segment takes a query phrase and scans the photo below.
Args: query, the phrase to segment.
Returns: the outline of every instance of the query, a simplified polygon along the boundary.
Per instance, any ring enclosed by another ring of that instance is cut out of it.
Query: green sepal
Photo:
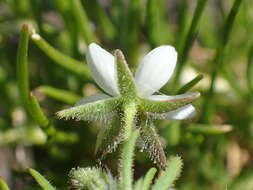
[[[139,145],[141,149],[141,151],[144,150],[147,152],[148,152],[150,159],[160,167],[160,168],[165,169],[167,165],[167,160],[163,149],[162,144],[160,141],[159,136],[156,131],[155,127],[152,121],[148,119],[143,116],[140,123],[140,136],[141,142]]]
[[[123,129],[120,125],[120,120],[118,116],[116,115],[109,121],[104,123],[101,127],[98,134],[95,149],[95,154],[99,157],[100,161],[102,159],[107,155],[105,154],[114,152],[123,139],[123,134],[124,130]]]
[[[200,93],[198,92],[194,92],[190,93],[187,93],[185,97],[181,97],[181,95],[174,96],[174,98],[170,100],[154,100],[141,98],[140,101],[141,107],[144,112],[158,113],[162,113],[172,111],[177,109],[187,104],[190,104],[200,96]]]
[[[117,66],[117,71],[118,85],[120,93],[123,97],[126,97],[130,99],[135,98],[137,93],[134,77],[133,77],[132,73],[129,68],[122,52],[120,51],[122,50],[115,50],[115,55]]]
[[[121,102],[121,98],[117,97],[113,98],[96,101],[92,103],[88,103],[83,105],[76,106],[71,108],[60,111],[56,113],[56,116],[61,119],[63,118],[68,119],[82,120],[93,121],[105,121],[112,116]]]
[[[40,173],[35,170],[30,168],[28,171],[29,171],[29,172],[41,187],[43,190],[55,190],[57,189],[53,187],[48,180],[45,179]]]

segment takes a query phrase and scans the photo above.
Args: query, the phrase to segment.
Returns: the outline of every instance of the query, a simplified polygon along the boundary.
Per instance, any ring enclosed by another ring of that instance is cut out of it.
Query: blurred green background
[[[93,81],[89,72],[82,72],[75,68],[75,64],[71,62],[66,67],[68,60],[49,51],[50,47],[45,47],[30,40],[29,47],[29,74],[30,88],[37,99],[50,124],[42,125],[27,112],[23,105],[17,83],[16,73],[20,72],[16,66],[17,50],[20,30],[25,23],[34,28],[50,45],[66,55],[82,62],[80,68],[87,71],[85,64],[85,55],[87,44],[95,41],[107,50],[122,49],[132,70],[138,66],[139,59],[151,49],[163,44],[169,44],[175,46],[179,54],[177,69],[173,77],[161,91],[167,94],[176,94],[181,87],[198,75],[202,74],[204,78],[192,88],[201,92],[202,96],[195,104],[198,111],[197,116],[189,121],[177,122],[173,121],[163,122],[157,121],[158,130],[163,140],[167,155],[180,155],[185,163],[182,175],[177,183],[176,188],[184,190],[198,189],[205,190],[219,190],[223,189],[236,190],[253,190],[253,184],[253,10],[253,0],[0,0],[0,176],[5,179],[13,189],[38,189],[34,181],[27,173],[27,168],[31,167],[35,168],[61,189],[66,189],[68,174],[71,168],[79,166],[83,167],[98,165],[94,155],[94,151],[97,132],[101,126],[96,123],[65,121],[58,121],[53,113],[73,104],[82,97],[93,94],[100,90]],[[142,176],[153,164],[145,153],[136,152],[135,178]],[[118,156],[117,152],[107,156],[102,164],[111,169],[116,176]]]

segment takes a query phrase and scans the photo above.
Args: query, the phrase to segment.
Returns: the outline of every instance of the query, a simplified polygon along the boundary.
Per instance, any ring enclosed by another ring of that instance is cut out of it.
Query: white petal
[[[111,98],[111,97],[105,94],[101,93],[100,94],[96,94],[83,98],[76,103],[75,106],[77,106],[87,104],[89,103],[98,101],[107,99]]]
[[[113,96],[115,96],[119,95],[119,92],[117,84],[117,76],[115,60],[114,56],[105,50],[103,49],[98,45],[94,43],[91,43],[88,47],[87,55],[86,57],[88,65],[89,68],[96,82],[104,91]]]
[[[154,100],[158,100],[163,101],[176,99],[181,98],[191,98],[193,96],[198,96],[201,94],[198,92],[190,92],[186,93],[178,95],[169,96],[165,95],[153,95],[148,97],[148,99]]]
[[[180,108],[173,111],[168,112],[160,114],[150,113],[148,113],[148,115],[155,119],[173,120],[178,120],[189,119],[193,117],[196,113],[196,111],[192,104],[188,104],[188,105],[183,106]]]
[[[171,46],[167,45],[163,45],[165,46],[160,46],[154,49],[145,56],[141,62],[136,72],[135,77],[140,96],[148,96],[159,90],[163,85],[165,85],[173,73],[174,70],[176,65],[177,57],[177,53],[175,49]]]

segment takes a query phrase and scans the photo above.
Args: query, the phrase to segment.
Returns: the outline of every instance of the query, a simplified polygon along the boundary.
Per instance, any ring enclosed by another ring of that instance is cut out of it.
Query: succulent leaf
[[[167,168],[166,169],[164,173],[158,179],[155,184],[152,188],[152,190],[166,190],[170,188],[173,184],[175,181],[179,176],[181,172],[183,163],[180,157],[176,156],[169,159]]]
[[[29,171],[29,172],[34,178],[37,182],[42,188],[44,190],[55,190],[57,189],[53,187],[48,180],[43,177],[40,173],[35,170],[30,168]]]
[[[157,169],[155,168],[150,168],[148,172],[146,174],[144,178],[143,183],[142,190],[149,190],[152,183],[152,181],[157,171]]]

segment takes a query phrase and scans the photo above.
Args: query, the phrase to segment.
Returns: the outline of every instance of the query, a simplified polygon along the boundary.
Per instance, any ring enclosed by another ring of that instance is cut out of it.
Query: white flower
[[[174,70],[176,66],[177,58],[177,53],[175,49],[171,46],[167,45],[163,45],[156,48],[149,52],[141,61],[139,66],[136,71],[135,76],[135,81],[139,96],[148,99],[160,101],[178,99],[180,95],[182,99],[193,95],[189,93],[174,96],[158,95],[152,95],[156,92],[166,84],[172,75]],[[117,82],[117,70],[114,56],[96,44],[94,42],[88,46],[87,58],[88,66],[92,74],[94,79],[99,86],[107,93],[112,96],[116,96],[120,95]],[[187,104],[175,110],[168,112],[160,114],[156,113],[154,114],[150,113],[149,115],[154,117],[152,118],[171,120],[179,120],[191,118],[195,114],[195,109],[191,104]],[[92,101],[98,101],[103,100],[109,98],[109,96],[105,94],[101,94],[92,96]],[[85,98],[83,101],[85,102]]]
[[[191,103],[198,98],[200,94],[196,92],[187,93],[173,96],[161,95],[152,95],[156,92],[164,85],[165,85],[173,73],[176,65],[177,58],[177,54],[174,48],[167,45],[156,48],[146,55],[141,62],[136,72],[134,77],[127,65],[123,54],[120,50],[116,50],[114,56],[94,43],[88,45],[87,58],[88,65],[96,83],[108,94],[96,94],[85,98],[78,102],[74,107],[60,111],[56,113],[59,118],[82,120],[98,120],[108,122],[101,129],[97,139],[96,150],[100,150],[102,156],[109,152],[115,150],[119,143],[129,138],[133,130],[140,129],[140,135],[139,140],[141,148],[145,149],[156,163],[160,164],[161,168],[166,168],[167,160],[157,133],[156,132],[152,119],[157,119],[178,120],[190,118],[194,115],[195,109]],[[120,126],[113,123],[119,119],[120,121]]]

